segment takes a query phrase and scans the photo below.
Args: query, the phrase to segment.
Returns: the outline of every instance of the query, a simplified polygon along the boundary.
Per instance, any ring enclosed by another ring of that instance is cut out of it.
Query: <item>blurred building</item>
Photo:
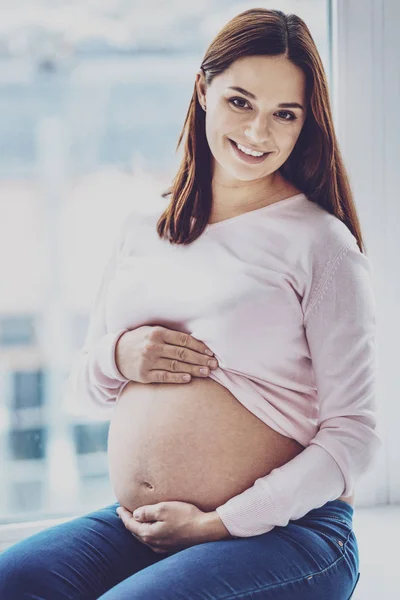
[[[135,207],[141,210],[158,199],[161,192],[169,182],[179,157],[174,153],[186,107],[192,91],[184,81],[185,73],[194,66],[188,58],[168,64],[174,75],[167,79],[165,58],[154,56],[115,62],[112,58],[81,61],[72,71],[43,70],[14,63],[15,70],[0,69],[0,101],[7,118],[0,121],[0,447],[3,475],[0,496],[0,517],[16,520],[84,510],[114,500],[108,479],[106,454],[108,419],[104,412],[84,414],[64,397],[63,393],[74,355],[83,343],[90,309],[112,242],[125,215]]]
[[[111,0],[101,3],[78,0],[68,2],[19,0],[15,5],[0,8],[0,276],[0,521],[19,521],[83,512],[114,500],[108,479],[106,451],[109,413],[103,409],[86,413],[76,400],[66,397],[65,386],[76,351],[83,345],[90,309],[114,238],[125,215],[134,207],[145,211],[149,202],[157,202],[161,191],[169,184],[180,161],[175,149],[194,87],[194,74],[199,67],[204,50],[220,27],[236,14],[255,5],[250,1],[207,0],[199,4],[176,0],[167,3],[151,0],[144,6],[136,0]],[[281,0],[278,8],[304,17],[312,31],[325,64],[329,61],[327,0]],[[274,3],[265,0],[259,5],[276,9]]]

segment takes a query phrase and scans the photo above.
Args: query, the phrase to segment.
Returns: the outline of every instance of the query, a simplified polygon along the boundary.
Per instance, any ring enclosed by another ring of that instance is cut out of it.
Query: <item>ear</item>
[[[207,86],[205,80],[204,73],[201,68],[196,74],[196,81],[195,81],[198,100],[201,106],[204,107],[206,106],[206,90]]]

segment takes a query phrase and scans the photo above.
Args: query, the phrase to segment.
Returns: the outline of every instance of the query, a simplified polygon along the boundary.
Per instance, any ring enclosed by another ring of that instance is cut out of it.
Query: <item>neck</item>
[[[211,220],[219,220],[223,218],[228,218],[242,214],[248,211],[257,209],[277,201],[283,197],[288,187],[288,183],[282,177],[278,171],[267,178],[251,181],[240,181],[214,174],[212,181],[212,211]]]

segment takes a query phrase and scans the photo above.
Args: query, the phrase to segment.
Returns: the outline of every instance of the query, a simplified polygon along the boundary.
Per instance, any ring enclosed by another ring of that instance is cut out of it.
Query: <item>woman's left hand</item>
[[[193,504],[179,501],[167,501],[149,505],[142,506],[134,510],[134,515],[139,514],[138,519],[129,511],[121,506],[116,511],[128,530],[143,543],[151,548],[155,553],[166,553],[183,549],[203,542],[215,540],[215,534],[211,536],[211,531],[206,525],[206,515],[210,514],[202,511]]]

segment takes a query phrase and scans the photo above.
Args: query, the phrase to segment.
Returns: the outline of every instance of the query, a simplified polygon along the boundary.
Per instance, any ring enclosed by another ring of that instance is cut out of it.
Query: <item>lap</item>
[[[87,600],[96,599],[108,590],[136,572],[158,561],[163,556],[156,553],[136,539],[125,527],[114,510],[120,505],[117,503],[40,532],[14,545],[0,554],[0,599],[5,600],[29,599],[58,600]]]
[[[358,571],[358,547],[350,519],[340,519],[340,503],[334,502],[309,513],[301,519],[291,522],[285,527],[276,527],[266,534],[245,538],[223,540],[196,545],[173,554],[133,575],[102,596],[99,600],[175,600],[179,599],[202,600],[206,599],[221,600],[245,599],[314,600],[325,598],[332,600],[348,600],[356,584]],[[339,509],[332,512],[332,503]]]
[[[286,527],[277,527],[264,535],[202,543],[168,555],[155,553],[128,532],[115,512],[116,504],[39,533],[13,546],[0,555],[0,597],[4,600],[24,599],[57,600],[135,600],[188,600],[230,600],[239,598],[317,600],[323,597],[332,600],[348,600],[356,582],[358,571],[358,553],[357,542],[352,528],[351,511],[344,502],[334,501],[310,512],[301,519],[290,521]]]

